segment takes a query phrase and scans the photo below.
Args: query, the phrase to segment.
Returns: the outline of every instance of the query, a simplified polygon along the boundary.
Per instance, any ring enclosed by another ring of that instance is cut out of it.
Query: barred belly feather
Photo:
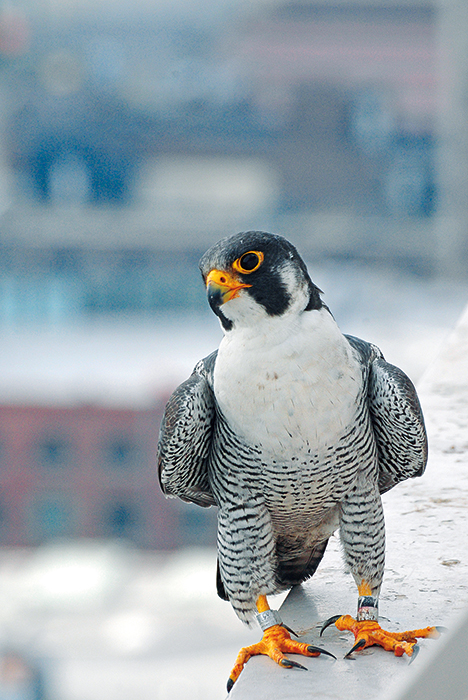
[[[255,601],[258,595],[270,593],[299,582],[314,548],[324,544],[339,524],[340,504],[353,490],[360,474],[367,480],[376,482],[377,465],[376,452],[366,401],[363,367],[351,346],[338,329],[327,310],[303,317],[301,328],[284,328],[284,320],[281,334],[268,332],[278,342],[262,345],[262,335],[257,327],[254,339],[244,337],[248,332],[225,337],[220,346],[214,371],[214,391],[218,407],[218,417],[210,463],[211,484],[219,505],[219,551],[221,575],[232,604],[241,618],[247,620],[255,611]]]

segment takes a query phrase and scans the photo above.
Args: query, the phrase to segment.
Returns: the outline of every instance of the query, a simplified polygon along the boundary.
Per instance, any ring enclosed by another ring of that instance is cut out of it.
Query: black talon
[[[331,657],[335,659],[336,661],[336,656],[328,651],[318,647],[312,645],[308,645],[307,650],[311,653],[318,653],[326,655]]]
[[[285,658],[283,658],[280,663],[283,667],[290,668],[294,667],[297,668],[302,669],[307,671],[308,669],[304,666],[292,660]]]
[[[418,644],[415,644],[413,647],[413,652],[410,658],[409,665],[414,661],[417,656],[419,652],[420,648]]]
[[[282,625],[288,632],[296,637],[298,637],[300,636],[296,633],[289,627],[284,623],[281,623],[281,627]]]
[[[348,658],[352,653],[364,647],[366,643],[365,639],[361,639],[356,642],[356,643],[352,648],[345,656],[344,658]]]
[[[435,626],[435,628],[440,634],[448,632],[448,628],[443,626]]]
[[[234,682],[230,677],[227,682],[227,691],[229,694],[234,684]]]
[[[331,617],[323,623],[320,633],[321,637],[326,628],[330,626],[336,622],[343,615],[336,615]]]

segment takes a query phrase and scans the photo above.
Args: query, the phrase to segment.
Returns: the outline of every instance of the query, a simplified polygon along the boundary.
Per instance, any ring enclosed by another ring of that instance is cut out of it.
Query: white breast
[[[250,443],[261,445],[264,451],[286,456],[297,450],[318,454],[336,441],[353,421],[357,411],[357,399],[362,383],[362,372],[351,348],[328,311],[323,309],[297,315],[269,318],[254,328],[236,328],[226,334],[221,342],[214,371],[214,392],[221,410],[234,431]]]

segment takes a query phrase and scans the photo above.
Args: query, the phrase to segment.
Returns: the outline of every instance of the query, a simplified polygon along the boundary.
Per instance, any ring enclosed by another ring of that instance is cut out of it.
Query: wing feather
[[[215,415],[215,399],[210,385],[209,376],[215,361],[216,353],[198,363],[191,376],[176,389],[170,398],[166,407],[162,422],[158,446],[158,458],[159,478],[162,490],[168,497],[178,497],[187,502],[192,502],[204,508],[216,504],[209,482],[206,465],[212,438],[212,428]]]
[[[379,491],[384,493],[403,480],[423,475],[427,462],[427,438],[422,410],[414,385],[404,372],[397,367],[386,362],[380,350],[376,346],[348,335],[348,340],[359,353],[368,370],[368,405],[378,449],[379,461]]]

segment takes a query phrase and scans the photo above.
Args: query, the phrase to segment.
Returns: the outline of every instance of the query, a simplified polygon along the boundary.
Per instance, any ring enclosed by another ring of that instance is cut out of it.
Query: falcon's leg
[[[359,592],[358,610],[356,619],[348,615],[338,616],[332,618],[323,625],[321,634],[332,622],[341,631],[348,630],[354,633],[355,639],[355,644],[346,656],[370,646],[379,645],[387,651],[391,651],[397,656],[401,656],[406,653],[410,657],[414,655],[417,642],[417,638],[438,638],[440,634],[438,627],[431,627],[399,633],[393,633],[383,630],[378,623],[378,616],[377,599],[371,595],[371,589],[367,583],[363,582],[358,588]]]
[[[322,653],[333,656],[324,650],[306,643],[297,642],[292,640],[287,628],[283,626],[278,614],[269,607],[266,596],[259,596],[256,605],[258,612],[257,618],[263,630],[263,636],[260,642],[241,649],[232,670],[227,684],[227,688],[229,692],[242,671],[245,664],[252,656],[262,654],[266,655],[285,668],[290,668],[294,667],[307,670],[304,666],[287,658],[284,653],[299,654],[310,657],[318,656]]]
[[[381,499],[377,489],[370,490],[368,483],[364,479],[357,483],[354,491],[347,498],[341,507],[340,533],[344,548],[345,559],[358,587],[359,594],[357,615],[355,619],[348,615],[333,617],[323,625],[322,632],[333,622],[338,629],[352,631],[355,636],[355,644],[347,656],[353,652],[374,645],[378,645],[398,656],[406,655],[413,656],[418,637],[439,637],[439,631],[434,627],[400,633],[391,633],[382,629],[378,622],[378,598],[384,570],[385,538],[384,520]]]

